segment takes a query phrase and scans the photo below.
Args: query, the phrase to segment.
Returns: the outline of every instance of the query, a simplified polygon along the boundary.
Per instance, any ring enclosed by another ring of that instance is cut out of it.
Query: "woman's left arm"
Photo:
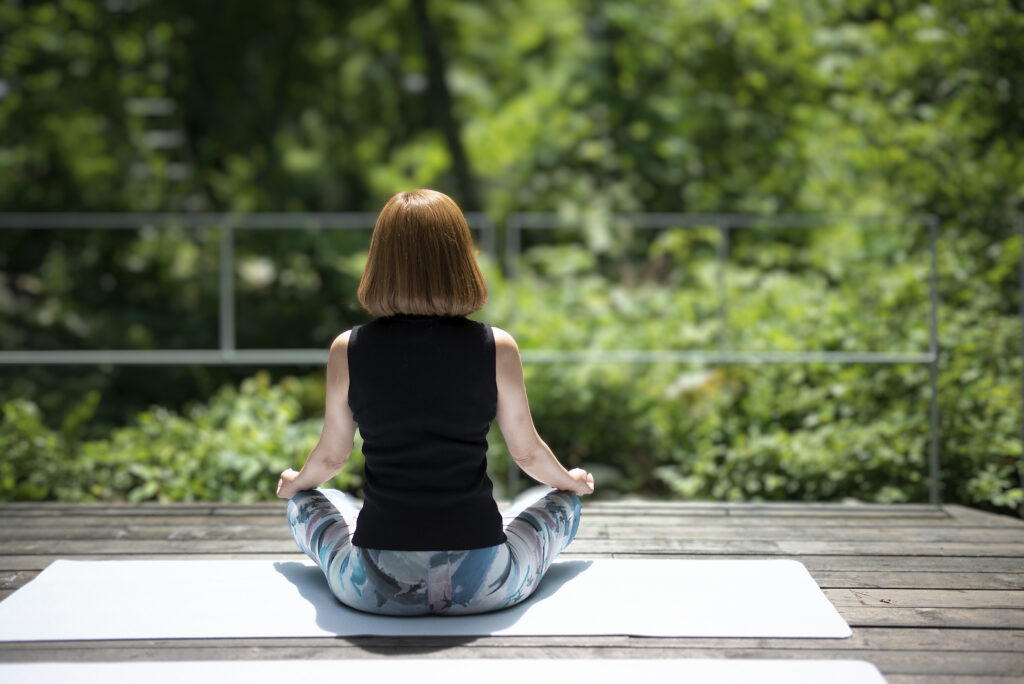
[[[308,456],[301,470],[288,469],[282,472],[277,489],[277,497],[289,499],[300,491],[311,489],[334,477],[347,461],[351,453],[356,426],[348,400],[349,378],[347,352],[350,330],[337,337],[331,345],[327,367],[325,409],[325,420],[320,439]]]

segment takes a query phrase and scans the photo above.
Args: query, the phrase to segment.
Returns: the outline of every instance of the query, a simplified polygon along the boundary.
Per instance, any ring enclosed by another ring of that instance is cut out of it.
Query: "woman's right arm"
[[[349,378],[347,355],[350,330],[336,337],[330,348],[326,376],[325,418],[320,439],[308,456],[301,470],[286,469],[281,475],[277,489],[277,497],[288,499],[300,491],[312,489],[335,476],[345,464],[351,454],[356,426],[348,400]]]
[[[527,397],[520,354],[515,341],[509,333],[492,326],[495,342],[496,364],[496,378],[498,394],[497,413],[498,423],[512,457],[518,466],[531,477],[543,483],[561,490],[571,491],[579,495],[591,494],[594,490],[593,476],[581,469],[566,470],[538,434],[532,420]]]

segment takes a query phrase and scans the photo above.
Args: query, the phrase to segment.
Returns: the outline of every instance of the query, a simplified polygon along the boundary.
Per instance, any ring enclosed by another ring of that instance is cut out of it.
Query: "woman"
[[[393,195],[382,210],[374,228],[367,262],[358,290],[359,301],[376,319],[340,335],[332,344],[328,359],[325,418],[322,435],[300,471],[283,471],[276,494],[289,500],[287,516],[296,542],[322,569],[334,594],[342,603],[360,610],[387,615],[468,614],[502,609],[530,597],[555,557],[575,537],[580,515],[579,495],[593,493],[593,477],[580,468],[567,472],[536,432],[529,409],[518,347],[508,332],[465,318],[485,304],[488,290],[475,259],[468,225],[453,199],[431,189]],[[487,431],[495,416],[514,461],[529,475],[553,488],[505,524],[493,499],[492,484],[486,473]],[[361,432],[365,462],[364,502],[338,491],[313,489],[339,472],[350,454],[357,424]]]

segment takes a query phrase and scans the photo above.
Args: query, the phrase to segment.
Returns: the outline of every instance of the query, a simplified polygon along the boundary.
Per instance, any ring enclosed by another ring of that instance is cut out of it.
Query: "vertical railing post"
[[[219,305],[218,310],[220,351],[223,357],[233,357],[236,349],[233,280],[233,228],[226,222],[220,226],[219,283]]]
[[[483,251],[492,258],[497,259],[496,242],[496,230],[494,224],[482,213],[478,219],[481,233],[481,244]]]
[[[468,212],[464,216],[472,232],[476,231],[477,237],[475,243],[480,251],[493,258],[497,258],[495,227],[486,214],[482,212]]]
[[[724,352],[728,347],[728,301],[726,268],[730,250],[730,225],[726,218],[720,216],[716,221],[719,231],[719,239],[717,249],[716,272],[716,279],[719,298],[719,322],[718,347],[720,352]]]
[[[1022,364],[1021,385],[1021,449],[1019,473],[1020,487],[1024,491],[1024,215],[1020,220],[1020,271],[1019,275],[1020,301],[1021,345]],[[1024,519],[1024,498],[1019,506],[1019,515]]]
[[[520,230],[522,221],[520,213],[511,213],[506,220],[506,269],[507,297],[509,319],[514,321],[517,311],[517,295],[519,271],[519,262],[521,247],[521,234]]]
[[[938,387],[939,348],[938,343],[938,278],[937,237],[939,226],[939,219],[933,215],[926,218],[928,231],[928,244],[930,259],[929,290],[929,350],[931,357],[929,368],[929,387],[930,393],[929,406],[930,428],[929,469],[930,484],[929,499],[931,504],[938,505],[941,501],[940,430]]]

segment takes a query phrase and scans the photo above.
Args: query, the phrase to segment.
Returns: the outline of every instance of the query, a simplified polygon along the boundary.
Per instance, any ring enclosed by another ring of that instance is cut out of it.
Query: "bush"
[[[131,425],[115,429],[107,439],[78,442],[66,430],[56,431],[45,427],[33,402],[17,399],[5,403],[0,445],[9,456],[0,466],[0,500],[53,499],[72,501],[191,501],[195,500],[250,501],[273,499],[279,472],[288,467],[298,467],[319,439],[323,421],[297,419],[301,411],[296,396],[319,384],[319,394],[323,395],[323,380],[288,378],[272,386],[265,371],[243,381],[238,389],[224,386],[207,404],[195,403],[181,416],[157,406],[139,414]],[[348,464],[331,484],[339,488],[357,492],[362,482],[361,442],[357,441]],[[86,420],[97,402],[90,400],[75,413],[76,419]]]

